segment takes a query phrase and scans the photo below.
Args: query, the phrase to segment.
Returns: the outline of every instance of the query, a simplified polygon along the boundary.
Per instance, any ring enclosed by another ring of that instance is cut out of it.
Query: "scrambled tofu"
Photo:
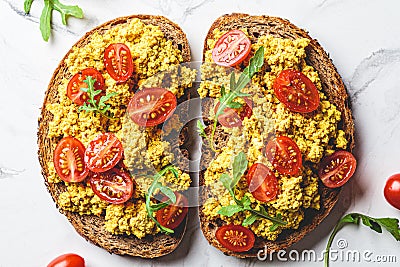
[[[113,234],[131,234],[141,238],[148,234],[157,234],[158,230],[154,223],[147,216],[144,200],[144,195],[151,181],[141,174],[154,173],[172,162],[174,157],[171,151],[171,143],[161,140],[162,131],[151,128],[141,127],[132,122],[125,113],[127,105],[134,94],[133,90],[128,83],[117,84],[110,76],[104,68],[104,51],[107,46],[116,42],[126,44],[130,49],[134,65],[134,72],[137,77],[138,83],[134,88],[153,87],[157,86],[166,88],[175,94],[178,98],[184,94],[184,89],[191,86],[196,75],[196,71],[180,64],[183,60],[181,51],[175,48],[170,40],[167,40],[158,26],[144,24],[140,19],[132,19],[128,25],[118,25],[100,34],[95,33],[88,37],[87,42],[82,48],[74,47],[64,62],[67,68],[67,74],[58,86],[58,102],[46,105],[46,109],[52,113],[53,118],[49,125],[48,137],[57,140],[67,136],[74,136],[86,146],[100,133],[109,132],[114,132],[124,146],[124,163],[131,173],[138,176],[134,178],[137,189],[134,194],[133,200],[123,205],[113,205],[101,200],[85,182],[72,184],[67,184],[67,190],[59,195],[57,204],[63,209],[81,214],[91,214],[105,217],[105,228]],[[88,67],[96,68],[105,78],[106,93],[117,92],[107,103],[112,107],[108,110],[113,114],[115,119],[110,119],[93,112],[78,111],[79,107],[70,100],[66,94],[68,82],[73,75]],[[191,181],[189,175],[179,171],[180,175],[178,179],[169,174],[160,181],[176,190],[184,190],[189,187]],[[48,162],[48,169],[49,173],[48,182],[53,183],[63,183],[55,171],[53,162]]]
[[[251,216],[248,211],[237,213],[231,217],[221,216],[218,212],[221,207],[236,204],[219,180],[221,173],[232,173],[233,158],[241,151],[245,152],[248,160],[248,168],[255,163],[263,163],[273,171],[271,163],[263,156],[263,150],[272,136],[286,135],[296,142],[303,156],[303,166],[298,175],[294,176],[283,175],[275,171],[279,186],[279,193],[277,198],[267,203],[263,203],[255,199],[249,191],[247,181],[243,175],[236,187],[235,195],[239,200],[245,195],[250,197],[252,208],[257,209],[262,204],[270,216],[281,215],[286,225],[278,227],[276,231],[269,231],[272,222],[266,219],[257,219],[249,228],[257,235],[274,241],[284,229],[297,229],[304,218],[304,211],[309,208],[320,209],[320,196],[318,192],[318,177],[309,166],[316,166],[324,156],[332,154],[335,149],[346,149],[347,143],[344,132],[338,129],[338,125],[341,119],[341,113],[327,98],[321,90],[322,86],[317,72],[305,62],[306,53],[305,49],[309,43],[309,39],[299,39],[293,40],[277,38],[270,36],[261,36],[256,43],[251,45],[254,53],[260,46],[264,46],[265,63],[269,66],[268,70],[255,75],[252,80],[250,85],[243,89],[245,93],[250,93],[253,104],[252,117],[243,119],[241,128],[222,128],[229,136],[227,143],[212,161],[205,173],[205,185],[209,187],[213,195],[203,205],[203,212],[211,221],[219,218],[227,222],[241,225],[246,217]],[[295,69],[300,71],[314,83],[319,91],[321,103],[317,113],[313,116],[305,116],[304,114],[291,112],[275,96],[272,86],[277,75],[284,69]],[[200,97],[206,97],[219,98],[222,84],[229,92],[229,75],[226,70],[213,64],[211,52],[216,42],[224,33],[217,29],[214,32],[214,38],[207,40],[208,50],[205,55],[206,62],[201,68],[203,80],[198,90]],[[214,116],[213,108],[209,115],[211,120]]]

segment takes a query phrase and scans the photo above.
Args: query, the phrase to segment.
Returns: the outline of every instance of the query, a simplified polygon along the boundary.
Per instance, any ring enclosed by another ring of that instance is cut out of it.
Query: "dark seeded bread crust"
[[[75,228],[77,232],[87,240],[103,248],[112,253],[123,255],[139,256],[145,258],[153,258],[162,256],[174,251],[179,244],[183,236],[186,226],[186,221],[177,229],[173,235],[158,234],[154,236],[146,236],[145,238],[139,239],[133,236],[121,235],[113,235],[106,231],[104,227],[104,218],[92,215],[81,215],[59,209],[60,212],[64,214]],[[38,139],[38,153],[43,175],[45,179],[45,184],[53,199],[56,203],[59,195],[66,190],[65,185],[61,184],[48,183],[47,178],[49,175],[47,168],[47,162],[53,160],[52,147],[58,140],[48,138],[48,127],[49,123],[52,119],[52,114],[45,108],[47,104],[58,102],[57,92],[57,88],[64,76],[66,78],[67,67],[64,61],[72,51],[68,52],[55,71],[47,89],[44,102],[39,120]],[[180,49],[185,62],[190,62],[191,58],[189,45],[186,36],[179,26],[162,16],[142,15],[133,15],[115,19],[105,23],[86,33],[74,46],[77,47],[83,47],[87,42],[89,36],[96,32],[101,33],[119,24],[125,24],[134,18],[139,18],[146,24],[158,25],[165,35],[166,39],[171,40],[176,48]],[[186,135],[181,138],[187,139]]]
[[[354,125],[347,92],[341,78],[332,62],[327,54],[316,40],[312,39],[305,31],[292,24],[287,20],[275,17],[261,16],[251,16],[244,14],[232,14],[220,17],[213,23],[207,35],[206,40],[213,37],[212,31],[217,28],[223,31],[227,31],[240,28],[247,28],[252,43],[256,42],[258,37],[264,35],[272,35],[276,37],[293,39],[302,38],[306,38],[310,40],[310,45],[306,48],[307,56],[307,63],[315,68],[319,74],[321,80],[324,93],[328,96],[330,102],[335,104],[342,114],[342,120],[339,128],[345,131],[347,140],[349,141],[348,150],[351,151],[354,146]],[[199,211],[201,226],[202,231],[208,242],[226,254],[242,258],[253,257],[257,257],[257,252],[261,249],[267,248],[267,252],[276,251],[287,248],[300,240],[322,222],[329,213],[337,201],[341,189],[330,189],[319,183],[319,192],[321,196],[321,209],[318,211],[309,209],[305,211],[305,218],[298,230],[286,230],[281,233],[276,241],[269,241],[263,238],[257,237],[254,247],[249,251],[239,253],[230,251],[225,248],[216,240],[215,235],[217,228],[226,223],[220,220],[212,221],[208,221],[202,211],[202,206],[200,206]],[[216,136],[217,146],[221,147],[224,146],[224,136]],[[207,191],[202,191],[200,197],[201,204],[209,197]],[[200,186],[204,185],[204,171],[199,174],[200,178],[199,182]],[[203,165],[211,160],[203,155]],[[207,49],[207,44],[205,40],[203,54],[204,61],[204,53]],[[204,112],[210,107],[203,107]]]

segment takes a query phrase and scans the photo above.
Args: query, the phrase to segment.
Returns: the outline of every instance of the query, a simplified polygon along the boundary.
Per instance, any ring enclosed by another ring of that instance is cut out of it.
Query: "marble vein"
[[[183,0],[158,0],[158,4],[155,8],[159,10],[163,15],[170,16],[174,19],[179,23],[183,23],[186,21],[187,17],[191,15],[194,11],[200,8],[209,3],[213,2],[215,0],[189,0],[191,1]]]
[[[11,169],[3,167],[0,167],[0,179],[10,178],[18,175],[22,173],[23,171]]]
[[[39,24],[40,20],[40,18],[35,16],[29,15],[31,14],[26,14],[22,8],[23,4],[21,1],[21,9],[10,2],[6,0],[2,0],[7,4],[8,4],[12,11],[13,11],[18,15],[23,18],[36,24]],[[51,23],[52,31],[60,32],[70,34],[75,36],[79,36],[78,35],[76,32],[72,31],[65,26],[61,26],[57,24]]]
[[[353,103],[357,103],[360,96],[367,91],[372,82],[377,78],[384,67],[386,65],[394,63],[400,63],[400,49],[390,50],[386,49],[382,49],[372,53],[373,54],[368,57],[362,60],[360,64],[356,68],[354,73],[349,83],[350,93]]]

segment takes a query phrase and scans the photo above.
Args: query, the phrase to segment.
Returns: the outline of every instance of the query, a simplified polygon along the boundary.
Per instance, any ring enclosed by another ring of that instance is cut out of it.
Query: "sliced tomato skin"
[[[104,172],[109,170],[115,166],[120,161],[123,156],[123,148],[122,144],[116,136],[112,133],[103,133],[98,135],[95,139],[91,141],[86,149],[84,158],[86,165],[88,169],[94,172]]]
[[[218,65],[227,67],[231,66],[235,66],[241,63],[247,58],[251,51],[251,42],[249,38],[245,34],[245,33],[239,30],[231,30],[220,37],[216,43],[214,48],[212,51],[212,57],[215,63]]]
[[[242,122],[246,117],[249,118],[252,116],[252,111],[253,103],[249,98],[245,97],[244,98],[245,104],[239,109],[225,108],[223,114],[219,115],[218,118],[218,122],[223,126],[229,128],[237,127],[241,127],[242,126]],[[218,112],[217,111],[220,105],[219,101],[215,107],[214,112]]]
[[[80,106],[84,104],[88,99],[88,94],[79,89],[82,88],[88,88],[88,85],[83,81],[89,76],[96,80],[94,84],[95,90],[100,90],[104,91],[95,96],[95,100],[99,100],[101,96],[105,95],[104,85],[105,83],[104,78],[100,72],[93,68],[87,68],[75,74],[70,80],[67,86],[67,97],[73,101],[76,104]]]
[[[85,267],[85,263],[84,259],[80,256],[76,254],[72,253],[67,253],[69,254],[64,254],[57,257],[50,262],[47,266],[48,267]]]
[[[320,99],[318,91],[316,87],[313,83],[309,78],[299,71],[292,69],[286,69],[281,72],[278,76],[274,82],[273,87],[275,95],[278,99],[281,102],[291,111],[301,113],[308,113],[313,111],[317,109],[320,103]]]
[[[280,136],[276,138],[269,141],[266,147],[266,155],[267,159],[271,162],[273,166],[279,173],[289,175],[296,175],[301,168],[302,164],[302,156],[300,150],[295,142],[290,138],[286,136]]]
[[[73,137],[64,137],[58,143],[54,152],[53,157],[54,166],[57,173],[62,180],[66,182],[82,182],[87,176],[90,170],[85,166],[84,159],[85,147],[79,140]]]
[[[324,185],[330,188],[335,188],[343,186],[353,175],[356,169],[357,162],[353,155],[349,152],[343,150],[336,152],[329,156],[324,158],[320,163],[318,173],[320,178]]]
[[[156,214],[156,218],[157,220],[161,225],[170,229],[174,229],[178,227],[182,222],[186,216],[188,212],[188,202],[187,198],[183,195],[177,192],[174,192],[174,193],[176,197],[176,202],[175,204],[171,204],[164,208],[157,211]],[[163,203],[169,199],[165,196],[162,200]]]
[[[388,203],[392,205],[394,207],[400,210],[400,174],[395,174],[388,178],[388,179],[385,185],[384,190],[384,196]]]
[[[246,177],[249,188],[249,190],[256,199],[262,202],[268,202],[275,199],[277,197],[279,190],[279,186],[278,181],[274,173],[265,165],[261,163],[254,163],[250,168],[248,172]]]
[[[253,232],[247,228],[240,225],[235,225],[231,224],[229,225],[225,225],[218,228],[216,232],[215,236],[219,243],[224,247],[234,252],[244,252],[250,250],[254,245],[255,241],[255,237]],[[236,245],[232,242],[236,241],[237,243]],[[229,240],[231,236],[233,240]]]
[[[104,55],[104,65],[109,75],[118,83],[122,83],[127,81],[132,75],[134,69],[132,57],[129,47],[122,43],[113,43],[108,46],[105,50]]]
[[[124,203],[129,200],[132,196],[134,191],[134,184],[132,180],[128,171],[116,167],[106,172],[100,173],[91,173],[89,180],[90,185],[94,193],[101,199],[113,204],[120,204]]]
[[[166,89],[162,88],[144,88],[144,89],[137,91],[130,101],[128,105],[127,111],[132,121],[141,126],[151,127],[160,124],[164,122],[170,117],[171,117],[175,110],[177,105],[177,100],[175,95],[171,92]]]

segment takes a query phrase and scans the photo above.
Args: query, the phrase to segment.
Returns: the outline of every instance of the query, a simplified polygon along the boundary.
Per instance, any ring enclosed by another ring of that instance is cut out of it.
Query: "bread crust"
[[[219,17],[212,25],[209,30],[204,43],[203,54],[203,62],[205,59],[205,53],[207,49],[207,39],[213,38],[213,30],[217,28],[223,31],[227,31],[240,28],[247,28],[252,43],[256,42],[259,36],[266,35],[271,35],[275,37],[294,39],[301,38],[306,38],[310,40],[310,44],[306,49],[306,60],[308,64],[314,67],[319,74],[321,80],[323,92],[327,95],[329,101],[335,104],[338,110],[342,112],[342,118],[338,128],[343,130],[348,141],[348,151],[352,151],[354,147],[354,124],[351,112],[349,98],[344,84],[340,76],[328,55],[316,40],[310,37],[307,32],[294,25],[287,20],[278,17],[262,16],[252,16],[245,14],[236,13]],[[225,248],[216,240],[215,235],[216,230],[222,225],[226,223],[219,219],[212,221],[208,221],[202,210],[203,206],[199,206],[199,212],[201,227],[203,234],[210,244],[228,255],[235,256],[240,258],[257,257],[257,253],[261,250],[267,253],[287,248],[300,240],[307,234],[317,227],[330,212],[336,203],[340,192],[340,188],[334,189],[327,188],[319,181],[319,193],[321,196],[321,207],[319,211],[307,209],[304,214],[304,219],[297,230],[285,230],[281,233],[276,241],[270,241],[257,236],[253,249],[246,252],[233,252]],[[211,196],[205,189],[200,192],[200,203],[204,203],[207,198]],[[205,183],[204,176],[205,170],[199,174],[199,184],[201,188]],[[210,155],[205,156],[203,153],[202,158],[202,164],[206,165],[210,160]],[[218,140],[217,147],[224,147],[224,138],[215,137]],[[209,107],[203,107],[205,113]]]
[[[59,208],[59,211],[64,214],[79,234],[92,243],[105,249],[111,253],[125,255],[138,256],[144,258],[153,258],[162,256],[170,253],[175,250],[181,241],[185,231],[187,219],[178,227],[173,235],[159,234],[152,236],[147,236],[141,239],[134,236],[122,235],[114,235],[106,231],[104,225],[104,218],[92,215],[80,215],[76,213],[63,210]],[[47,178],[49,175],[47,167],[47,162],[52,161],[53,157],[52,152],[52,146],[58,141],[53,138],[48,138],[48,126],[53,116],[46,108],[47,104],[58,102],[57,88],[68,69],[65,60],[71,52],[72,48],[62,60],[53,74],[46,92],[44,101],[39,119],[38,131],[37,135],[38,139],[38,156],[46,186],[56,204],[59,194],[66,191],[66,187],[63,183],[56,184],[48,182]],[[90,36],[96,32],[101,33],[119,24],[126,24],[132,19],[137,18],[146,24],[158,25],[164,34],[167,40],[171,40],[174,46],[181,51],[184,62],[190,62],[191,58],[189,45],[185,34],[178,25],[163,16],[143,15],[133,15],[131,16],[121,17],[107,22],[86,33],[73,47],[82,47],[86,45]],[[181,138],[187,139],[186,135]]]

